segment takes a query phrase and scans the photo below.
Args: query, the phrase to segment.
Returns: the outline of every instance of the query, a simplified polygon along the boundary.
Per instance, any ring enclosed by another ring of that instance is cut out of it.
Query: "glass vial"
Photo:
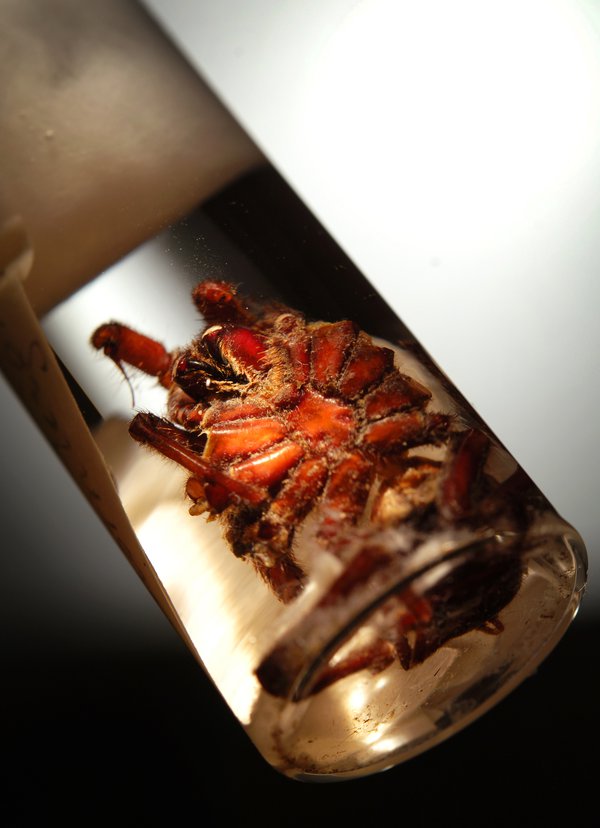
[[[515,460],[281,178],[269,165],[243,176],[152,241],[81,290],[43,319],[48,339],[59,355],[115,482],[122,504],[152,571],[192,649],[263,756],[282,773],[305,780],[353,777],[389,768],[440,742],[482,714],[530,674],[558,641],[577,611],[585,579],[585,549],[579,534],[561,518]]]

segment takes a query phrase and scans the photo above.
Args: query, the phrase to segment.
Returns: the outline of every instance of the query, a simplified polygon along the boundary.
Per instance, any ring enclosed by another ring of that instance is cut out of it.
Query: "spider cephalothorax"
[[[295,536],[309,514],[317,515],[313,544],[343,558],[349,547],[353,528],[368,539],[363,546],[372,550],[364,566],[356,553],[348,570],[346,590],[367,579],[375,560],[391,558],[384,544],[375,542],[378,533],[401,524],[423,531],[468,521],[475,511],[495,513],[501,500],[483,469],[491,442],[481,431],[458,426],[450,415],[430,409],[431,391],[396,367],[393,349],[377,344],[351,321],[307,321],[300,313],[281,305],[256,303],[241,298],[229,283],[206,281],[196,287],[192,296],[205,321],[205,328],[189,347],[169,354],[159,343],[115,322],[100,326],[91,339],[94,346],[107,354],[122,369],[125,362],[157,377],[168,390],[168,419],[138,413],[130,427],[131,436],[180,464],[190,472],[186,491],[193,503],[190,513],[219,517],[234,554],[250,559],[281,601],[290,602],[302,589],[306,573],[294,553]],[[493,617],[518,587],[518,577],[509,577],[510,586],[485,609],[472,609],[455,624],[434,618],[435,601],[403,597],[408,607],[380,655],[381,645],[348,670],[389,662],[390,646],[406,668],[426,657],[450,636],[479,625],[494,633]],[[286,692],[285,681],[264,669],[261,680],[276,692]],[[340,599],[344,592],[336,581],[325,602]],[[438,458],[422,447],[443,446]],[[407,633],[416,630],[418,642],[408,645]]]

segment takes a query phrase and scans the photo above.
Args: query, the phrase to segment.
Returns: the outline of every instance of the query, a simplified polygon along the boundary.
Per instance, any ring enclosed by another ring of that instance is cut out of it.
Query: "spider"
[[[219,518],[234,555],[250,560],[278,599],[287,604],[300,594],[308,577],[295,553],[295,538],[309,515],[317,515],[314,544],[344,560],[361,536],[365,541],[319,604],[321,611],[338,605],[362,587],[375,572],[399,559],[384,538],[388,527],[409,526],[418,532],[472,521],[475,514],[494,516],[508,498],[483,470],[491,443],[482,430],[462,427],[452,415],[430,410],[431,391],[396,367],[394,350],[376,343],[352,321],[307,321],[301,313],[278,303],[262,303],[240,295],[228,282],[205,280],[195,287],[191,296],[206,325],[189,347],[169,352],[157,341],[114,321],[100,326],[91,337],[92,345],[110,358],[124,374],[124,363],[156,377],[168,391],[167,418],[139,412],[129,426],[132,437],[179,464],[190,473],[186,488],[191,514]],[[461,610],[462,587],[446,587],[446,594],[414,595],[408,587],[401,594],[403,610],[395,616],[392,597],[388,633],[323,673],[309,692],[314,692],[365,666],[376,672],[398,657],[405,670],[422,661],[450,637],[477,627],[494,635],[502,629],[496,615],[518,590],[521,568],[509,557],[509,565],[494,558],[496,598],[484,595]],[[290,653],[297,649],[292,634],[263,661],[256,673],[265,687],[277,696],[289,693],[298,666]],[[440,447],[441,458],[424,451],[428,446]],[[470,573],[476,595],[480,591],[476,583],[483,576]]]

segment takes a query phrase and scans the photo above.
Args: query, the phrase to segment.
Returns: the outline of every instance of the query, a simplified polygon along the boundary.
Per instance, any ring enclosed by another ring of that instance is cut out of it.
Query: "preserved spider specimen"
[[[289,602],[301,592],[307,575],[294,553],[294,539],[310,513],[318,516],[313,544],[344,560],[345,569],[316,606],[324,621],[313,643],[315,653],[322,645],[329,624],[339,623],[340,607],[351,595],[353,600],[384,571],[405,566],[412,552],[389,540],[389,528],[411,527],[415,543],[429,532],[448,526],[485,524],[501,512],[510,529],[524,519],[511,490],[524,483],[519,472],[500,485],[483,471],[491,441],[481,430],[462,427],[448,414],[429,410],[430,390],[395,367],[393,349],[376,344],[351,321],[307,321],[300,312],[274,303],[264,305],[239,296],[232,284],[204,280],[193,290],[193,300],[205,319],[205,328],[189,347],[169,353],[161,344],[115,321],[99,326],[90,340],[124,372],[124,362],[156,377],[168,391],[168,419],[139,412],[129,427],[132,436],[190,471],[186,492],[192,502],[190,513],[219,517],[233,553],[249,560],[281,601]],[[463,563],[463,576],[419,593],[404,586],[378,609],[380,635],[371,643],[321,671],[304,693],[314,692],[364,667],[376,673],[397,657],[405,670],[425,659],[451,637],[476,628],[494,634],[502,630],[496,615],[518,590],[521,574],[517,547],[485,540],[477,564]],[[302,622],[263,661],[256,673],[266,689],[277,695],[289,695],[298,671],[301,646],[312,638]],[[442,459],[416,453],[423,446],[440,446]]]

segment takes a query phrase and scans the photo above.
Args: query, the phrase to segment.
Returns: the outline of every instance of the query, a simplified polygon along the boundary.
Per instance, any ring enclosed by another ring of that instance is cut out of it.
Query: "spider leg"
[[[210,430],[205,455],[215,461],[220,462],[250,455],[262,450],[269,448],[284,438],[286,434],[286,428],[282,421],[276,417],[259,417],[255,418],[216,423]]]
[[[340,629],[355,618],[359,606],[368,614],[378,590],[395,580],[402,581],[405,574],[399,550],[389,546],[383,536],[380,542],[375,537],[358,552],[330,587],[311,613],[289,630],[258,666],[256,674],[263,687],[273,695],[286,697],[295,692],[297,698],[304,698],[357,671],[367,669],[375,674],[386,668],[397,657],[403,669],[408,670],[422,662],[450,640],[473,630],[496,634],[502,631],[496,616],[512,600],[520,585],[522,567],[518,544],[499,544],[492,538],[484,542],[473,557],[466,560],[451,575],[423,594],[412,587],[405,587],[380,608],[384,625],[380,635],[366,645],[357,647],[337,662],[333,658]],[[314,662],[310,677],[302,676],[307,662]],[[320,622],[315,625],[315,613]]]
[[[437,586],[420,596],[418,604],[413,604],[417,612],[402,610],[397,620],[394,641],[401,664],[406,670],[423,661],[450,639],[474,629],[496,636],[504,629],[497,615],[512,599],[520,586],[522,567],[518,542],[507,538],[498,546],[493,539],[484,543],[473,558],[460,566],[448,585]],[[505,511],[504,493],[512,478],[494,488],[484,474],[484,467],[491,445],[489,437],[476,428],[452,435],[453,448],[436,479],[437,493],[435,497],[441,519],[451,524],[474,517],[485,523],[492,519],[499,505],[503,505]]]
[[[397,640],[380,637],[365,645],[355,649],[342,659],[330,664],[321,671],[309,691],[313,694],[346,677],[367,668],[372,675],[376,675],[385,669],[398,657],[404,669],[409,669],[411,665],[406,634],[421,626],[426,626],[431,620],[431,608],[428,602],[408,588],[402,592],[399,597],[403,602],[405,609],[397,626],[401,637]],[[374,565],[375,561],[371,556],[370,565]],[[367,563],[362,559],[361,565]]]
[[[352,619],[352,611],[347,609],[350,604],[359,601],[367,606],[371,600],[369,584],[376,584],[379,576],[383,575],[383,581],[392,580],[386,572],[392,569],[396,577],[401,577],[402,570],[397,550],[377,541],[366,544],[354,557],[315,607],[321,618],[321,626],[317,630],[311,618],[301,620],[266,657],[257,670],[257,676],[267,691],[278,696],[287,696],[295,685],[305,662],[306,652],[316,658],[345,618]],[[409,587],[389,598],[384,613],[391,616],[384,633],[371,642],[352,651],[340,661],[335,661],[320,669],[312,682],[302,690],[302,697],[313,694],[343,678],[364,669],[377,674],[398,658],[403,668],[407,669],[421,662],[453,635],[459,634],[467,629],[441,631],[436,625],[432,627],[433,611],[428,596],[421,596]],[[328,620],[333,625],[328,630]]]
[[[425,444],[439,444],[447,439],[449,435],[449,429],[452,419],[450,415],[439,413],[430,413],[419,410],[410,411],[394,414],[367,424],[364,430],[360,441],[365,450],[376,452],[379,456],[397,453],[406,449]]]
[[[354,324],[348,321],[333,323],[322,323],[311,327],[311,360],[313,384],[321,393],[341,395],[344,399],[355,399],[363,394],[390,373],[393,367],[394,353],[391,349],[375,345],[369,336],[356,328]]]
[[[289,367],[291,372],[291,380],[294,386],[298,389],[304,386],[310,377],[310,354],[309,341],[304,320],[300,315],[289,313],[283,313],[274,322],[274,330],[281,335],[281,344],[287,350]]]
[[[380,381],[384,374],[392,368],[394,359],[394,352],[390,349],[375,345],[364,332],[359,332],[353,350],[346,363],[342,374],[339,380],[339,390],[345,398],[350,399],[358,397],[367,389]]]
[[[212,280],[205,280],[196,285],[192,293],[192,298],[197,308],[203,315],[208,326],[229,323],[253,326],[256,322],[256,318],[247,305],[241,302],[234,287],[227,282]]]
[[[102,325],[96,329],[91,338],[91,344],[98,350],[102,350],[116,365],[124,374],[123,363],[126,363],[150,375],[158,378],[160,383],[168,389],[171,385],[171,370],[173,358],[162,344],[120,323],[114,321]]]
[[[523,567],[518,541],[499,543],[494,539],[489,539],[481,545],[474,556],[460,565],[449,580],[434,587],[418,598],[424,607],[428,607],[428,612],[413,612],[407,617],[405,612],[398,618],[397,635],[394,641],[402,668],[408,669],[422,662],[450,640],[473,630],[477,630],[491,635],[498,635],[504,630],[498,615],[516,595],[521,583]]]
[[[361,670],[368,669],[372,675],[376,675],[382,671],[394,661],[397,654],[393,644],[381,638],[354,651],[344,658],[332,665],[328,665],[320,674],[310,690],[311,694],[315,694],[338,681]]]
[[[450,451],[447,459],[442,463],[424,457],[414,456],[398,459],[392,472],[382,482],[373,505],[372,517],[377,523],[392,525],[418,514],[431,505],[436,504],[441,518],[452,523],[469,517],[480,503],[483,484],[483,468],[491,445],[488,437],[478,430],[472,429],[449,435],[454,448]]]
[[[261,559],[253,559],[254,566],[259,574],[268,585],[279,600],[283,603],[288,603],[298,596],[302,590],[305,579],[305,573],[295,560],[292,555],[283,556],[271,566],[265,565]]]
[[[269,489],[279,483],[293,466],[298,462],[303,455],[303,449],[296,442],[289,440],[284,440],[246,459],[231,464],[228,468],[228,474],[234,479]]]
[[[230,421],[241,420],[266,416],[270,413],[269,407],[263,401],[243,400],[233,399],[218,401],[212,404],[206,411],[202,419],[202,427],[207,430],[218,423],[224,423]]]
[[[306,516],[323,488],[327,474],[327,463],[321,459],[309,459],[299,463],[291,472],[279,491],[262,512],[248,512],[242,521],[238,515],[231,515],[229,539],[234,549],[239,554],[250,557],[259,573],[272,589],[279,599],[286,603],[296,597],[302,589],[305,575],[292,554],[292,546],[295,528]]]
[[[395,370],[386,375],[378,386],[366,395],[364,401],[367,421],[374,421],[390,415],[414,408],[424,408],[431,397],[430,391],[415,380]]]
[[[309,685],[298,689],[297,683],[307,663],[313,662],[317,666],[323,656],[323,652],[341,629],[354,618],[359,606],[367,606],[372,599],[372,593],[362,588],[389,566],[396,556],[396,552],[379,543],[374,542],[365,544],[351,560],[319,601],[313,612],[300,619],[296,626],[289,630],[256,669],[257,678],[268,692],[276,696],[286,697],[295,691],[302,698],[313,693],[350,674],[368,667],[376,672],[386,667],[395,657],[394,645],[380,638],[373,643],[352,652],[340,662],[317,667],[317,672],[309,678]],[[320,620],[315,624],[314,612]]]
[[[265,512],[269,489],[278,484],[301,459],[303,450],[296,442],[282,439],[277,420],[273,418],[227,421],[212,429],[209,437],[191,434],[167,421],[150,414],[138,414],[130,426],[130,432],[137,441],[150,447],[177,463],[192,473],[185,490],[194,503],[190,511],[194,514],[208,512],[212,517],[222,514],[226,537],[236,555],[250,558],[257,570],[281,600],[289,601],[301,590],[304,574],[289,552],[291,540],[270,559],[266,555],[255,554],[252,542],[257,523]],[[300,513],[310,506],[306,502],[309,493],[313,498],[319,477],[317,470],[307,466],[302,473],[292,477],[296,491],[296,499],[290,486],[284,486],[272,503],[265,524],[279,511],[281,517],[294,518],[293,504],[296,500],[296,514]]]
[[[239,556],[250,560],[256,571],[270,588],[276,597],[284,603],[288,603],[301,592],[305,578],[305,573],[291,554],[283,554],[275,558],[271,548],[271,555],[267,556],[260,553],[253,541],[254,530],[264,510],[253,508],[226,509],[223,515],[223,523],[225,530],[225,536],[235,554]]]
[[[283,529],[277,534],[274,526],[276,519],[292,521],[307,511],[315,495],[315,487],[319,485],[319,470],[311,463],[304,463],[294,470],[303,455],[303,448],[291,440],[281,440],[243,459],[235,459],[219,474],[197,474],[188,482],[187,493],[197,503],[192,509],[194,513],[209,511],[222,513],[225,535],[234,553],[239,557],[249,557],[258,572],[282,601],[286,602],[295,597],[302,588],[305,574],[289,552],[293,535],[284,536]],[[257,501],[244,497],[236,487],[246,485],[265,494],[279,484],[291,472],[290,476],[274,499]],[[236,501],[230,510],[231,494],[241,494],[242,502]],[[227,456],[225,449],[219,449],[220,460]],[[274,528],[271,538],[267,537],[269,524]],[[253,445],[260,446],[262,441],[256,438]],[[211,437],[205,450],[208,454]],[[259,538],[261,526],[264,537]]]
[[[310,343],[303,317],[289,312],[278,314],[272,324],[273,334],[271,338],[271,346],[267,349],[266,360],[270,368],[266,382],[262,383],[261,391],[274,404],[280,407],[294,404],[310,377]]]
[[[357,336],[358,330],[354,323],[347,321],[332,323],[323,323],[311,325],[310,333],[311,365],[312,381],[315,388],[323,394],[337,393],[338,387],[338,380],[350,352]]]
[[[318,539],[334,551],[341,551],[340,543],[343,536],[343,530],[357,523],[364,512],[375,476],[374,464],[358,449],[343,456],[332,469],[324,492],[321,506],[323,517],[318,533]]]
[[[326,460],[320,458],[316,459],[312,458],[304,461],[296,467],[254,527],[254,535],[262,556],[275,560],[284,555],[289,555],[296,527],[306,516],[323,490],[328,473]]]
[[[478,500],[478,494],[484,466],[491,446],[489,438],[481,431],[477,429],[470,429],[455,436],[456,446],[449,461],[446,465],[445,473],[440,492],[440,512],[447,519],[455,520],[464,518],[472,514]]]
[[[216,498],[215,503],[210,505],[216,513],[223,507],[222,500],[224,492],[227,496],[227,501],[232,496],[246,503],[256,506],[264,502],[267,495],[266,490],[245,481],[236,479],[219,468],[201,455],[202,440],[177,427],[168,421],[148,413],[139,413],[133,420],[129,429],[131,436],[140,443],[146,445],[190,471],[198,483],[209,492],[214,489]]]
[[[223,513],[226,536],[236,554],[245,555],[248,550],[242,541],[248,528],[262,512],[267,496],[267,489],[256,485],[257,479],[268,485],[285,475],[289,466],[297,461],[297,447],[289,442],[252,459],[254,464],[262,467],[262,471],[244,474],[244,463],[235,464],[226,472],[214,466],[211,462],[200,455],[193,436],[167,421],[150,414],[138,414],[130,426],[130,432],[137,441],[150,447],[192,472],[192,476],[188,481],[186,491],[195,503],[191,510],[194,514],[207,511],[212,515]],[[291,556],[283,556],[269,567],[258,557],[252,559],[256,569],[282,601],[290,601],[300,590],[305,575]],[[235,498],[236,508],[232,510],[227,508],[232,502]],[[254,482],[246,482],[246,477]]]

